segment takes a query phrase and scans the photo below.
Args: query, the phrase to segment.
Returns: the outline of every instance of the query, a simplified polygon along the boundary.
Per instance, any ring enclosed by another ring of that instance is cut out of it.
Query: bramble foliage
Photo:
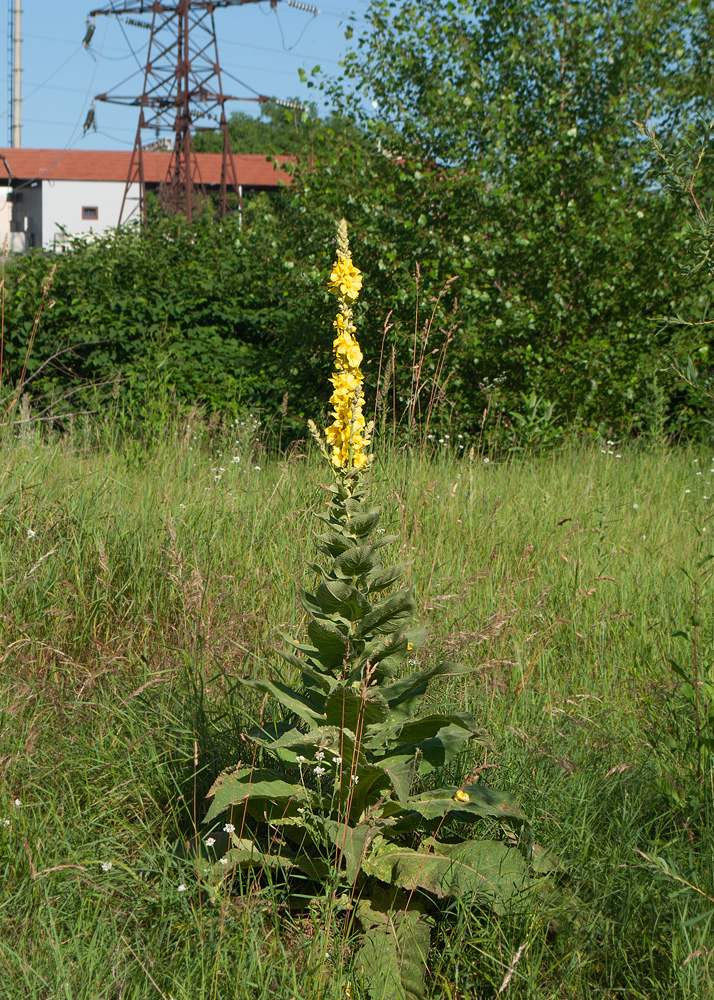
[[[181,401],[199,400],[216,410],[269,398],[275,385],[272,372],[267,372],[264,348],[270,326],[280,310],[267,294],[256,261],[236,218],[228,218],[218,225],[205,216],[189,224],[178,216],[173,219],[156,218],[143,235],[133,226],[92,239],[73,238],[68,252],[53,254],[34,253],[9,263],[5,293],[5,335],[4,358],[11,380],[20,375],[43,286],[53,265],[57,264],[50,291],[53,306],[44,308],[30,354],[27,373],[32,393],[55,391],[89,380],[105,382],[122,377],[122,396],[128,408],[159,390]],[[64,352],[35,377],[35,372],[59,351]]]

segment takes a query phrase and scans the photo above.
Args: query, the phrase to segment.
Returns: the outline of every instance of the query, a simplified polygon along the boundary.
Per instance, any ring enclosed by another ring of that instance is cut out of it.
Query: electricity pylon
[[[232,153],[225,109],[227,100],[267,101],[268,97],[236,98],[223,93],[214,15],[215,9],[267,1],[255,0],[117,0],[91,12],[85,45],[89,44],[95,18],[102,15],[120,17],[128,24],[147,28],[151,32],[144,74],[143,90],[140,96],[125,96],[111,92],[97,95],[95,100],[139,108],[139,122],[118,223],[123,222],[130,190],[134,184],[139,187],[139,212],[143,222],[147,219],[146,180],[143,134],[148,131],[157,139],[163,133],[173,133],[173,147],[169,170],[159,190],[163,207],[169,211],[183,212],[190,221],[205,200],[205,190],[192,140],[195,123],[202,120],[215,123],[223,134],[219,203],[219,213],[225,216],[227,209],[227,189],[232,188],[240,200],[239,187]],[[151,14],[151,22],[135,20],[131,15]],[[85,124],[85,130],[93,121],[93,109]],[[279,0],[267,0],[274,9]]]

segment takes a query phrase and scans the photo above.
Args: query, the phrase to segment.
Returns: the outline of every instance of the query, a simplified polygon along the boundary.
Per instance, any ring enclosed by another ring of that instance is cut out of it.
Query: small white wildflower
[[[646,540],[646,534],[644,534],[640,537],[642,537],[642,540]]]
[[[260,471],[261,467],[257,465],[255,466],[254,467],[254,471]]]
[[[689,489],[685,489],[684,493],[686,494],[690,494],[691,492],[691,490]]]
[[[180,884],[177,888],[178,893],[179,892],[183,892],[187,891],[186,885],[184,884]]]
[[[220,466],[218,471],[221,473],[223,473],[227,471],[226,468]]]
[[[296,758],[296,762],[298,762],[298,764],[302,764],[306,761],[306,757],[303,755],[297,755]]]
[[[178,505],[181,507],[179,508],[185,509],[186,505],[182,503]]]
[[[622,455],[618,453],[618,454],[615,455],[616,460],[617,459],[621,459],[622,457]]]
[[[228,861],[229,860],[225,857],[223,857],[219,859],[219,863],[223,865],[227,865]]]
[[[386,531],[385,530],[384,528],[378,528],[377,531],[377,533],[382,534]]]
[[[240,456],[236,455],[237,456],[233,456],[232,461],[231,459],[232,463],[239,463],[241,460]]]
[[[613,446],[615,443],[614,441],[610,440],[608,440],[607,443],[609,446]]]
[[[101,867],[104,872],[108,872],[112,869],[113,865],[111,861],[106,861],[101,863]]]
[[[444,444],[445,442],[443,438],[440,438],[439,441],[440,444]]]
[[[298,814],[303,815],[304,815],[305,811],[306,810],[302,807],[298,807],[297,810]]]
[[[7,827],[10,826],[11,822],[10,819],[6,818],[3,821],[3,826]]]
[[[224,832],[231,834],[235,832],[235,827],[232,823],[228,823],[223,827]]]
[[[27,538],[30,539],[36,537],[36,533],[35,531],[31,529],[27,529]]]
[[[483,462],[484,464],[488,464],[490,463],[490,459],[488,457],[484,457]]]
[[[333,764],[338,765],[342,763],[342,757],[340,756],[334,756],[332,759]]]
[[[315,774],[319,776],[325,773],[326,773],[326,769],[322,767],[316,765],[315,770]]]
[[[15,798],[14,802],[14,806],[18,808],[22,805],[21,801],[19,798]]]
[[[205,845],[210,848],[211,847],[216,843],[215,838],[211,837],[207,837],[205,841]]]
[[[463,435],[462,434],[458,434],[457,437],[459,440],[463,439]]]
[[[707,530],[706,527],[704,527],[700,530],[702,530],[702,533],[706,533]]]
[[[323,751],[319,751],[315,753],[315,759],[318,760],[323,760],[325,756],[324,752]]]
[[[702,472],[698,472],[697,471],[696,476],[701,476],[702,474]]]
[[[359,782],[359,776],[355,774],[351,776],[352,784],[357,785]]]
[[[633,503],[633,509],[635,510],[639,509],[639,505],[637,503]]]
[[[601,453],[603,454],[607,454],[607,451],[604,449],[600,449]]]

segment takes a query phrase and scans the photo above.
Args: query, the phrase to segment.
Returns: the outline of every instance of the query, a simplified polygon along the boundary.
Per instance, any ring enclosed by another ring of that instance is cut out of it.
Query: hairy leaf
[[[356,913],[363,930],[362,944],[356,955],[355,963],[373,997],[383,1000],[423,1000],[425,993],[425,980],[433,921],[428,915],[427,907],[418,900],[407,895],[377,891],[369,898],[361,898],[357,905]]]
[[[367,573],[375,567],[381,567],[381,562],[375,551],[375,547],[369,544],[360,546],[354,546],[335,558],[333,565],[333,570],[336,576],[344,579],[355,578]]]
[[[345,685],[336,687],[327,698],[325,704],[326,717],[328,724],[344,727],[354,732],[358,731],[363,727],[383,722],[387,718],[388,710],[388,705],[377,689],[368,692],[368,696],[363,699],[360,693]]]
[[[529,886],[525,861],[516,848],[498,841],[485,840],[481,841],[467,841],[452,845],[429,841],[418,850],[397,846],[375,852],[374,857],[363,863],[363,870],[389,884],[395,884],[408,891],[423,889],[440,898],[458,896],[468,902],[475,901],[488,904],[492,909],[501,910],[504,903],[525,890]]]
[[[212,797],[213,801],[203,822],[208,822],[233,806],[243,803],[247,800],[251,800],[251,804],[261,800],[284,804],[291,800],[295,805],[307,801],[309,795],[299,782],[288,782],[280,772],[268,769],[241,768],[231,773],[224,774],[217,780],[209,791],[207,797]]]

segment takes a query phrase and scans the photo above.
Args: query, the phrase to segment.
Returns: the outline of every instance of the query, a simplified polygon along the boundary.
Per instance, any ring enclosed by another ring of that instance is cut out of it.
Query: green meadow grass
[[[277,628],[299,634],[304,622],[294,588],[311,580],[304,561],[314,557],[312,513],[321,510],[330,473],[318,457],[293,450],[283,459],[267,459],[244,434],[237,455],[231,439],[213,449],[188,436],[151,449],[90,446],[70,437],[50,444],[5,442],[0,483],[0,728],[0,997],[9,1000],[239,1000],[330,1000],[359,994],[342,925],[326,904],[291,913],[278,887],[258,881],[217,899],[204,887],[196,854],[206,791],[216,773],[241,758],[241,732],[266,709],[237,690],[234,678],[282,671],[274,652]],[[470,771],[486,783],[515,792],[532,818],[538,841],[557,852],[567,874],[550,910],[506,914],[499,920],[461,905],[439,924],[430,965],[430,998],[495,998],[511,966],[512,976],[500,995],[521,998],[697,998],[714,996],[714,853],[711,769],[697,782],[696,759],[670,750],[690,721],[667,659],[689,655],[675,631],[690,627],[699,576],[700,664],[712,668],[712,605],[704,590],[714,488],[709,452],[587,449],[505,463],[458,455],[446,446],[433,454],[383,450],[373,472],[374,495],[385,508],[384,528],[399,531],[421,610],[433,637],[419,653],[420,665],[448,656],[477,667],[472,679],[435,687],[434,703],[472,711],[482,721],[490,742],[441,777],[459,781]]]

